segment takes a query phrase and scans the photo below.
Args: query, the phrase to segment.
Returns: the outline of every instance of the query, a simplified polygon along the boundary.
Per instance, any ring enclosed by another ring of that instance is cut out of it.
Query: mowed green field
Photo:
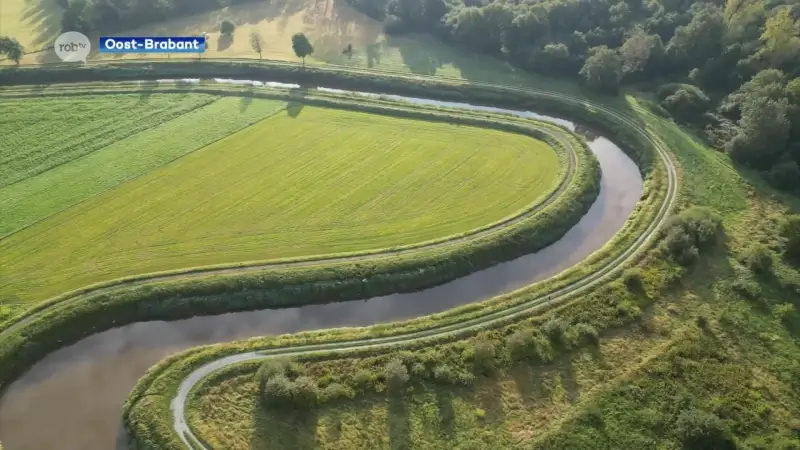
[[[561,172],[557,153],[544,143],[525,136],[478,128],[318,108],[306,107],[276,114],[247,128],[0,240],[0,267],[5,268],[0,283],[0,297],[30,303],[93,283],[138,274],[198,266],[378,249],[436,239],[478,228],[523,210],[543,197],[557,182]],[[203,133],[203,123],[196,121],[182,131],[184,136]]]
[[[15,182],[0,185],[0,237],[10,234],[98,194],[222,138],[285,108],[285,102],[258,99],[222,98],[210,95],[190,94],[154,94],[143,97],[137,94],[36,99],[0,99],[8,120],[0,124],[0,131],[10,139],[0,141],[0,171],[4,176],[0,181],[11,180]],[[69,116],[68,111],[81,111],[80,115]],[[150,114],[154,111],[163,111],[159,114]]]

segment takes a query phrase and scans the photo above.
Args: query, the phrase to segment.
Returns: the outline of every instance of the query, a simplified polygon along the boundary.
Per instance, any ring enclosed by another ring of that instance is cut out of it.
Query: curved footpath
[[[600,269],[567,286],[518,306],[452,325],[437,327],[418,332],[380,338],[346,341],[324,344],[287,347],[232,355],[209,363],[195,370],[182,381],[171,406],[174,429],[187,448],[209,450],[197,437],[186,422],[185,405],[188,395],[199,382],[215,371],[242,362],[260,360],[278,356],[297,356],[329,351],[342,352],[359,349],[383,349],[402,344],[406,345],[418,341],[452,336],[500,323],[540,308],[561,302],[594,286],[620,271],[622,266],[634,259],[646,248],[650,240],[655,237],[674,205],[677,194],[677,173],[666,146],[630,118],[614,110],[583,99],[537,89],[528,89],[484,83],[473,84],[514,92],[533,93],[540,96],[591,107],[613,117],[640,134],[652,144],[665,168],[668,176],[668,189],[666,197],[655,219],[630,247]]]
[[[275,269],[304,267],[313,265],[367,261],[385,257],[406,255],[443,248],[488,236],[506,229],[534,216],[558,200],[574,179],[576,172],[578,153],[571,142],[574,138],[570,132],[552,124],[545,127],[534,121],[526,121],[524,125],[553,137],[568,157],[565,175],[561,178],[557,187],[550,192],[547,196],[522,212],[506,218],[487,227],[476,229],[461,235],[420,245],[340,256],[326,257],[316,257],[287,261],[283,260],[260,262],[254,264],[191,268],[189,270],[147,274],[119,279],[97,284],[68,293],[47,301],[40,306],[36,306],[28,312],[23,312],[19,319],[0,331],[0,341],[22,327],[36,320],[42,315],[59,308],[81,300],[86,296],[112,292],[118,289],[170,280],[187,280],[201,277],[230,274],[242,274],[256,272],[265,269]],[[589,152],[585,151],[583,157],[589,156]]]

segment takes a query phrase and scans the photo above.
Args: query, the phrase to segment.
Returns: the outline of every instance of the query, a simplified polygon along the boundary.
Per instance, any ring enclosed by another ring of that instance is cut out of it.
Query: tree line
[[[429,33],[448,43],[501,58],[522,69],[546,75],[576,78],[597,91],[614,95],[624,84],[635,84],[657,93],[661,112],[667,111],[678,120],[703,131],[718,148],[724,148],[737,161],[768,173],[768,177],[777,187],[792,190],[800,188],[800,0],[712,0],[701,2],[686,0],[347,0],[351,5],[384,23],[386,34]]]

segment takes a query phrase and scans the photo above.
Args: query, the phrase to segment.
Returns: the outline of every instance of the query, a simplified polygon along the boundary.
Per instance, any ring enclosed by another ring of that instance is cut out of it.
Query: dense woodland
[[[702,2],[678,0],[346,0],[362,12],[384,22],[387,34],[428,33],[452,44],[501,58],[522,69],[547,75],[575,78],[602,93],[615,94],[625,84],[653,93],[657,102],[650,105],[654,111],[671,117],[701,132],[715,147],[728,152],[735,161],[761,171],[777,188],[800,191],[800,18],[800,0],[737,0]],[[123,28],[229,4],[243,3],[249,0],[60,0],[67,8],[62,23],[64,29],[86,31]]]

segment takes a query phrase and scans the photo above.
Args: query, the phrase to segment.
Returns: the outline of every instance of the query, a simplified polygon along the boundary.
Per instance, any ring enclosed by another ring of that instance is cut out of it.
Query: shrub
[[[495,348],[493,343],[488,340],[482,339],[475,342],[473,348],[474,353],[473,356],[473,363],[475,372],[482,374],[489,374],[495,369]]]
[[[411,370],[411,375],[412,375],[417,378],[423,378],[427,377],[428,373],[427,369],[424,364],[420,363],[421,362],[417,362],[412,365]]]
[[[748,267],[752,271],[760,274],[767,273],[771,270],[773,263],[771,252],[765,245],[756,243],[749,246],[743,253],[742,257],[743,261]]]
[[[535,355],[534,335],[531,329],[519,329],[509,336],[506,341],[510,352],[513,359],[518,360],[526,359]]]
[[[433,374],[435,380],[442,383],[449,384],[453,384],[457,383],[458,379],[456,373],[448,364],[442,364],[435,367]]]
[[[361,369],[355,373],[353,377],[353,381],[356,387],[363,390],[367,390],[372,384],[374,380],[373,375],[369,370],[365,369]]]
[[[563,344],[565,335],[566,325],[560,318],[555,317],[551,317],[543,326],[543,331],[551,341],[555,344]]]
[[[704,330],[708,328],[708,319],[703,315],[698,315],[696,318],[696,323],[699,328]]]
[[[754,300],[760,298],[761,294],[761,289],[759,285],[754,281],[744,277],[739,277],[730,285],[734,290],[742,295],[747,298]]]
[[[642,285],[643,277],[641,268],[636,267],[634,268],[630,268],[625,270],[623,274],[623,281],[626,286],[631,289],[640,288]]]
[[[680,122],[689,122],[694,121],[709,109],[711,102],[708,96],[700,88],[679,87],[673,94],[669,95],[660,102],[661,106]]]
[[[226,19],[221,22],[220,27],[220,32],[225,35],[230,35],[234,32],[236,27],[235,24],[230,20]]]
[[[576,339],[577,343],[581,345],[587,345],[587,344],[595,346],[599,344],[599,334],[596,328],[590,324],[584,323],[579,323],[574,326],[574,332]]]
[[[735,449],[736,447],[727,429],[722,421],[716,416],[701,410],[694,410],[682,411],[677,420],[675,427],[677,433],[683,444],[684,449],[691,450],[710,450],[708,449],[720,450]]]
[[[292,402],[292,395],[293,383],[284,375],[277,375],[267,380],[264,386],[262,398],[265,404],[269,406],[274,406],[283,407],[290,406]]]
[[[700,250],[712,246],[715,242],[721,226],[721,217],[711,209],[700,207],[691,207],[670,218],[661,232],[662,241],[661,249],[681,265],[688,266],[697,260]]]
[[[317,383],[313,378],[306,376],[299,376],[291,385],[292,405],[299,408],[310,408],[316,405],[319,399],[319,389]]]
[[[773,316],[777,319],[784,323],[788,324],[791,320],[794,315],[795,311],[795,306],[790,303],[784,303],[773,306]]]
[[[319,399],[321,403],[329,402],[344,398],[351,399],[355,397],[355,392],[351,389],[339,383],[333,383],[323,388],[319,395]]]
[[[386,365],[385,371],[387,387],[393,391],[399,391],[404,387],[409,380],[409,375],[406,367],[400,359],[394,359]]]

